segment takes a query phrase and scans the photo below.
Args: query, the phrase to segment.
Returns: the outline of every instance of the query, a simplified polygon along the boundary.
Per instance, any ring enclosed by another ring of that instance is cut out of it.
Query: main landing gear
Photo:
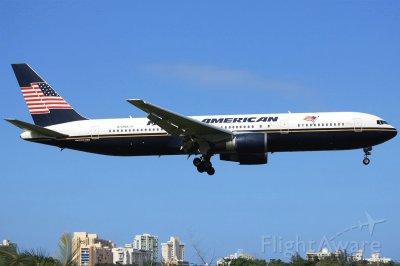
[[[372,147],[367,147],[363,149],[365,155],[363,160],[363,164],[366,165],[368,165],[370,162],[370,158],[369,160],[368,156],[371,155]]]
[[[199,158],[194,158],[193,163],[195,167],[197,167],[198,172],[203,173],[203,172],[207,172],[208,175],[213,175],[215,174],[215,170],[212,166],[212,164],[210,160],[211,159],[211,155],[204,155]]]

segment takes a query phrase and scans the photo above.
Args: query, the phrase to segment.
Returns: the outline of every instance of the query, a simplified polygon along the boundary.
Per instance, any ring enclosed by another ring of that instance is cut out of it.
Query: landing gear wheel
[[[371,155],[372,147],[367,147],[363,148],[363,149],[365,156],[363,160],[363,164],[366,165],[368,165],[370,162],[370,158],[369,160],[368,156]]]
[[[210,175],[214,175],[215,171],[215,170],[212,166],[212,164],[210,160],[212,156],[212,154],[204,154],[199,158],[194,158],[193,160],[193,164],[197,169],[200,173],[206,172]]]
[[[208,169],[212,168],[212,165],[210,161],[204,161],[203,164],[205,169]]]
[[[205,168],[203,164],[199,164],[201,165],[197,166],[197,169],[199,173],[201,173],[205,172],[206,169]]]
[[[202,162],[200,158],[194,158],[193,162],[194,166],[198,167],[199,166],[200,166]]]
[[[207,169],[207,174],[210,175],[210,176],[215,174],[215,169],[213,167],[209,167],[211,168]]]

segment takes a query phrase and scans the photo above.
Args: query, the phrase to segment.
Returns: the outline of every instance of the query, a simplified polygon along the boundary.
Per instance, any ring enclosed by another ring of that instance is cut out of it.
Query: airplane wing
[[[56,131],[52,130],[39,126],[25,122],[19,120],[13,119],[4,119],[8,122],[24,130],[34,132],[44,136],[47,136],[53,138],[64,138],[69,136]]]
[[[212,143],[231,140],[233,136],[231,131],[216,127],[180,114],[170,111],[139,99],[129,99],[128,102],[147,113],[148,114],[147,118],[162,128],[171,135],[181,136],[185,136],[191,139],[197,139]]]

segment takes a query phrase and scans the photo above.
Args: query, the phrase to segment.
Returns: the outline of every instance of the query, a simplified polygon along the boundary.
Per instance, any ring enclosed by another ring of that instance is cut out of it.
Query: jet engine
[[[239,162],[241,164],[267,164],[267,153],[268,135],[263,133],[241,133],[243,134],[238,134],[230,141],[224,143],[215,147],[220,151],[220,159],[222,160]]]

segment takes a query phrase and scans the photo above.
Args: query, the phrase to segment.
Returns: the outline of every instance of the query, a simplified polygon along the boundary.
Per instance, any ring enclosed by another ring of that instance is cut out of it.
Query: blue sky
[[[83,115],[92,118],[145,116],[126,102],[127,98],[142,98],[186,115],[330,111],[358,111],[377,114],[399,128],[400,18],[400,3],[396,1],[270,1],[217,1],[142,2],[134,1],[0,1],[0,69],[3,93],[0,106],[2,118],[12,117],[32,122],[9,64],[27,62],[34,68]],[[19,138],[20,130],[2,121],[0,184],[2,204],[0,215],[0,239],[10,239],[24,248],[44,247],[51,253],[55,252],[58,238],[62,232],[85,231],[96,233],[121,245],[131,242],[135,234],[147,232],[158,235],[163,243],[172,235],[178,235],[187,244],[187,258],[192,262],[200,262],[189,243],[197,243],[206,254],[218,257],[230,254],[240,248],[261,258],[285,258],[284,252],[262,249],[263,236],[274,236],[286,243],[294,240],[318,242],[366,219],[365,212],[378,219],[386,219],[385,223],[377,225],[372,237],[367,229],[350,231],[336,238],[335,243],[364,242],[380,242],[382,255],[400,260],[397,247],[400,234],[398,159],[399,138],[374,148],[369,167],[362,166],[362,150],[307,153],[281,153],[270,155],[268,165],[247,167],[212,159],[218,173],[212,177],[199,174],[184,156],[119,158],[83,153],[24,142]]]

